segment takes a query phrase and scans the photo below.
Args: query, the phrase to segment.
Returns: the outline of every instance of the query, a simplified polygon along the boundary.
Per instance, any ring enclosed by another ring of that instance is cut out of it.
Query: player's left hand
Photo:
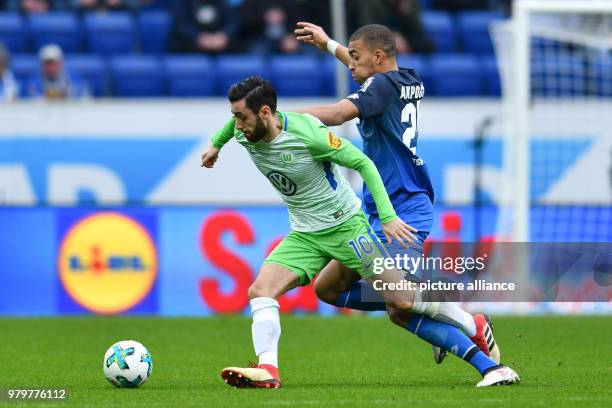
[[[398,217],[388,222],[382,224],[382,228],[385,234],[388,243],[391,244],[395,240],[399,242],[404,248],[408,248],[410,244],[416,241],[416,236],[412,233],[418,231],[417,229],[407,224],[402,220]]]
[[[219,152],[220,150],[219,149],[212,146],[211,146],[202,154],[201,161],[202,159],[201,167],[212,168],[218,159]]]
[[[299,22],[296,25],[300,28],[294,29],[294,34],[296,35],[296,39],[307,44],[311,44],[316,46],[325,52],[327,49],[327,43],[330,39],[328,35],[325,32],[322,27],[316,25],[308,22]]]

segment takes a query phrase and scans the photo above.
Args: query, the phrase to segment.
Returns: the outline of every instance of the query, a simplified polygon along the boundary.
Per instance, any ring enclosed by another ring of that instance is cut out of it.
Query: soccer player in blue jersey
[[[359,117],[358,129],[364,141],[364,153],[375,163],[396,212],[403,221],[414,228],[415,238],[409,249],[414,256],[420,256],[422,245],[433,225],[433,190],[425,162],[417,154],[419,101],[424,97],[424,86],[416,70],[397,67],[394,37],[386,26],[374,24],[361,27],[350,37],[348,47],[344,47],[329,37],[321,27],[307,22],[300,22],[295,32],[298,40],[327,51],[348,67],[354,79],[362,85],[360,89],[338,103],[299,110],[313,115],[329,126],[339,125]],[[441,363],[447,349],[474,366],[484,378],[478,386],[518,383],[518,377],[514,371],[499,364],[500,355],[487,317],[481,314],[472,317],[465,311],[461,330],[419,314],[405,314],[389,313],[392,321],[433,345],[435,361]],[[367,311],[386,310],[384,302],[362,300],[363,286],[367,284],[353,271],[336,261],[332,261],[323,270],[315,284],[315,290],[319,298],[333,305]],[[364,185],[363,196],[370,223],[382,241],[391,244],[390,238],[384,235],[372,196]],[[454,321],[461,321],[461,316],[456,316]]]

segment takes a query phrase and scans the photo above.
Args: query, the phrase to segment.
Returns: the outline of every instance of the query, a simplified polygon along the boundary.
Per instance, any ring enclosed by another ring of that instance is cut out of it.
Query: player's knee
[[[387,314],[389,318],[393,323],[397,325],[401,325],[401,321],[400,314],[396,309],[389,307],[387,309]]]
[[[387,303],[388,306],[399,311],[410,312],[413,306],[413,302],[406,300],[395,300]]]
[[[401,327],[406,327],[410,316],[410,311],[402,310],[391,307],[387,307],[387,314],[390,320],[395,324]]]
[[[271,292],[266,286],[256,281],[252,283],[248,289],[248,299],[251,300],[255,298],[262,297],[272,297]]]

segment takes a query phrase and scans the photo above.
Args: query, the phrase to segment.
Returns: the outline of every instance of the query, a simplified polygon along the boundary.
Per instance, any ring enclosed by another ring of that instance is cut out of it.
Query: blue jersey
[[[357,92],[347,97],[357,108],[360,114],[360,121],[357,126],[364,142],[364,152],[375,164],[380,174],[393,205],[397,213],[416,204],[422,211],[423,200],[428,201],[429,210],[404,220],[409,223],[421,222],[422,226],[412,225],[421,230],[429,231],[433,217],[432,205],[434,193],[425,162],[417,155],[418,127],[418,105],[424,94],[423,83],[415,70],[399,68],[401,70],[375,74],[366,80]],[[363,191],[364,205],[368,213],[376,216],[377,210],[372,197],[364,184]]]

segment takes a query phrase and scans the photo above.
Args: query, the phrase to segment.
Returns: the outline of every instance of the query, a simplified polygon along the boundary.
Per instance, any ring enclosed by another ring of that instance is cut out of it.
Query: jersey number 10
[[[417,137],[417,128],[418,130],[417,121],[418,119],[417,112],[419,101],[417,101],[416,104],[410,103],[406,104],[401,113],[401,122],[407,124],[407,127],[403,134],[402,139],[404,144],[409,147],[412,153],[416,155]]]

